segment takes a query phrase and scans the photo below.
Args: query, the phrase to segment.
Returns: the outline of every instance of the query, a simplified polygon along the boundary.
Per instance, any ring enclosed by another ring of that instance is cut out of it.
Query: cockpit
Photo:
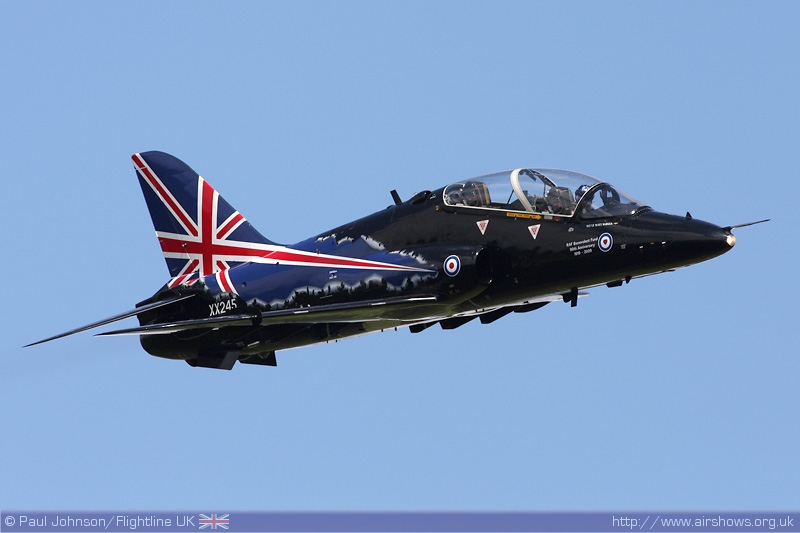
[[[566,217],[576,216],[583,219],[615,217],[634,214],[646,206],[613,186],[585,175],[569,171],[549,169],[519,169],[511,171],[499,172],[448,185],[443,192],[444,203],[449,206],[478,209],[490,209]]]

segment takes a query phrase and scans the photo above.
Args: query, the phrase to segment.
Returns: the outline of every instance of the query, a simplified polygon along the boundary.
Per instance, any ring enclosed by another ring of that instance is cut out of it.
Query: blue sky
[[[5,281],[0,375],[0,509],[450,510],[785,510],[798,508],[800,449],[797,325],[797,173],[799,164],[800,4],[785,2],[636,2],[171,3],[6,3],[0,42],[0,169],[4,186],[2,277]],[[24,344],[128,309],[160,287],[168,277],[130,161],[131,153],[156,149],[172,153],[201,173],[268,238],[289,244],[383,208],[396,188],[402,197],[467,177],[523,166],[567,168],[606,180],[660,210],[729,225],[772,217],[771,223],[738,230],[736,248],[721,258],[677,272],[634,281],[621,289],[594,289],[574,310],[560,303],[484,326],[472,323],[454,331],[388,332],[328,345],[278,353],[277,369],[237,365],[232,372],[206,370],[146,355],[135,338],[95,338],[89,333],[22,350]]]

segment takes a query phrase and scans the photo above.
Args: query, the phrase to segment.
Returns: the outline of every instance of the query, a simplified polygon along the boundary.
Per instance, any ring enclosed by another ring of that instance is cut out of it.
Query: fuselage
[[[534,309],[558,298],[575,303],[580,289],[606,284],[612,286],[639,277],[694,264],[725,253],[735,242],[729,230],[703,221],[656,212],[609,185],[578,174],[555,171],[518,170],[475,179],[419,194],[408,200],[287,247],[267,260],[247,262],[227,271],[224,285],[213,275],[192,287],[165,288],[153,298],[163,298],[165,292],[197,291],[199,296],[172,308],[140,315],[140,324],[151,324],[186,316],[199,319],[249,310],[260,312],[416,296],[435,296],[435,302],[406,307],[377,319],[365,314],[363,319],[261,325],[232,329],[212,329],[142,337],[142,345],[153,355],[190,360],[209,348],[235,351],[241,357],[334,340],[399,326],[419,331],[434,323],[457,325],[469,319]]]

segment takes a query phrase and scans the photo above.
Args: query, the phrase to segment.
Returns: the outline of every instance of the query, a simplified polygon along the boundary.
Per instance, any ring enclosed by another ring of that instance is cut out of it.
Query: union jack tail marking
[[[248,223],[244,216],[227,203],[212,186],[182,161],[166,153],[153,151],[133,155],[132,158],[157,236],[171,276],[168,286],[190,285],[207,276],[214,276],[216,283],[223,291],[236,293],[229,271],[237,265],[250,262],[324,268],[360,269],[428,272],[428,269],[380,261],[333,255],[295,249],[275,244],[264,237]]]
[[[275,245],[260,234],[248,223],[243,215],[231,207],[212,186],[187,165],[173,156],[160,152],[147,152],[131,156],[133,160],[157,236],[171,276],[170,287],[195,283],[200,277],[215,274],[220,286],[227,290],[232,290],[226,271],[233,266],[256,259],[276,249]]]

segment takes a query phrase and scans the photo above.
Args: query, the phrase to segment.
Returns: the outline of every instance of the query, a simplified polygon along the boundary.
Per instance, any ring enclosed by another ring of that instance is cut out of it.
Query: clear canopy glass
[[[581,218],[603,218],[632,214],[646,206],[609,184],[585,175],[569,171],[549,169],[517,169],[512,171],[499,172],[448,185],[443,192],[445,204],[464,208],[493,209],[568,217],[577,216]]]

